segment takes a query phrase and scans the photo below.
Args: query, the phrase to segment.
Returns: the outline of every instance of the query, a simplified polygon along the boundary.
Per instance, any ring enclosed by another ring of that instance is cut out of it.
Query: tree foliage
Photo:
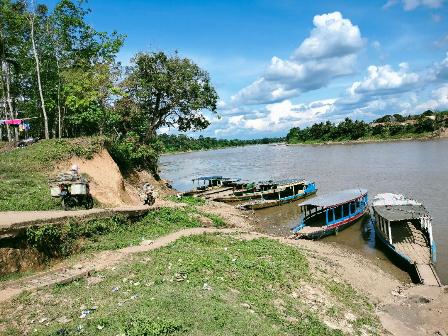
[[[126,76],[121,86],[125,95],[117,104],[119,111],[123,118],[125,128],[132,129],[140,127],[141,132],[146,140],[153,139],[158,129],[165,126],[178,128],[180,131],[197,130],[205,129],[210,123],[203,113],[204,109],[216,114],[218,96],[210,81],[209,74],[187,58],[182,58],[177,55],[169,56],[162,52],[139,53],[132,60],[132,64],[126,69]]]

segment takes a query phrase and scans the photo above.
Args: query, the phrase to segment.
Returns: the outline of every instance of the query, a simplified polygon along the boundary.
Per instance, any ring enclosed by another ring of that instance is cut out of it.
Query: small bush
[[[109,144],[109,150],[112,157],[119,166],[121,170],[126,171],[133,169],[148,169],[155,175],[157,175],[158,167],[158,160],[163,148],[163,145],[157,141],[147,144],[143,144],[139,142],[139,138],[136,134],[130,133],[123,139],[114,141]]]
[[[181,203],[195,206],[198,205],[203,205],[205,204],[205,200],[201,198],[197,197],[189,196],[183,196],[179,197],[172,195],[170,195],[166,197],[166,199],[177,203]]]

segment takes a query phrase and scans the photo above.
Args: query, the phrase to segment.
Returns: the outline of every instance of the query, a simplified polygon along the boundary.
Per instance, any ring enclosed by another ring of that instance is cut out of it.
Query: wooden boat
[[[214,176],[205,176],[192,179],[193,184],[196,183],[199,185],[194,189],[183,194],[186,196],[190,196],[194,195],[201,196],[209,195],[214,193],[229,190],[234,190],[233,184],[241,180],[240,179],[230,178],[216,175]]]
[[[303,189],[303,183],[306,181],[302,179],[286,179],[274,181],[275,180],[262,181],[255,183],[247,183],[244,188],[239,190],[235,190],[231,195],[220,197],[213,199],[216,201],[228,203],[236,202],[240,202],[249,200],[266,199],[278,199],[278,193],[288,189],[288,193],[291,195],[298,192],[298,190]],[[286,192],[285,195],[286,198]]]
[[[387,193],[376,195],[373,202],[371,219],[375,230],[375,234],[378,239],[407,271],[417,278],[419,282],[429,285],[440,286],[441,284],[433,265],[436,260],[436,245],[433,238],[432,227],[432,220],[428,212],[422,204],[414,200],[408,199],[402,195]]]
[[[304,215],[299,225],[293,229],[294,238],[319,239],[328,235],[341,231],[366,214],[368,209],[368,197],[366,189],[350,189],[317,197],[300,204],[301,209]]]
[[[315,183],[303,180],[301,181],[295,182],[279,186],[278,188],[262,193],[261,199],[252,201],[241,205],[240,208],[248,210],[256,210],[280,205],[295,201],[309,196],[316,193],[317,189]]]

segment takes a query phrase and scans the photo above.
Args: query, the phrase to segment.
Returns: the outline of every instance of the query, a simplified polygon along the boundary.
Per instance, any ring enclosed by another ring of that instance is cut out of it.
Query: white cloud
[[[405,11],[410,11],[415,9],[421,6],[431,8],[433,9],[442,7],[444,3],[445,0],[401,0],[401,3]],[[397,0],[388,0],[388,2],[382,7],[386,9],[395,5],[399,3],[399,1]]]
[[[315,28],[311,31],[310,36],[303,41],[288,61],[275,56],[271,58],[271,62],[262,76],[230,98],[233,104],[263,104],[274,103],[297,96],[304,92],[318,89],[327,85],[335,78],[353,73],[353,69],[356,62],[356,53],[360,51],[363,46],[363,41],[358,27],[352,24],[350,20],[343,18],[342,14],[337,12],[315,16],[313,21]]]
[[[310,36],[304,40],[294,53],[294,58],[301,60],[310,59],[331,58],[355,53],[362,48],[363,42],[358,26],[352,24],[350,20],[343,18],[341,12],[335,12],[327,14],[316,15],[313,20],[315,28],[311,31]]]
[[[433,79],[438,80],[448,80],[448,53],[447,51],[445,59],[440,62],[441,63],[436,63],[432,72],[432,75]]]
[[[279,103],[268,104],[263,112],[258,112],[253,115],[242,115],[229,118],[228,122],[230,127],[233,127],[257,131],[271,131],[286,130],[293,126],[299,126],[316,120],[319,116],[329,112],[333,107],[335,99],[327,99],[312,102],[307,104],[294,104],[289,100],[285,100]]]
[[[431,110],[435,111],[444,110],[448,109],[448,84],[446,84],[432,91],[432,99],[426,101],[416,106],[416,110],[420,111]]]
[[[361,81],[354,82],[348,90],[351,95],[353,96],[365,94],[376,95],[394,94],[398,92],[406,91],[415,86],[419,80],[419,74],[409,71],[409,67],[407,63],[401,63],[398,70],[396,72],[390,65],[378,66],[372,65],[367,68],[368,73],[366,77]]]

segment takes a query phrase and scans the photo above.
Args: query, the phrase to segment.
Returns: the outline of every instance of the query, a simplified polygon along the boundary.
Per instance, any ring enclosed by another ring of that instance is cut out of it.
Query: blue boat
[[[433,237],[432,228],[432,220],[428,212],[420,202],[406,198],[402,195],[396,194],[386,193],[376,195],[372,205],[372,214],[371,219],[375,232],[375,236],[386,248],[404,269],[408,271],[418,282],[435,286],[440,286],[440,281],[436,273],[433,265],[436,261],[436,245]]]
[[[303,203],[299,205],[304,215],[299,225],[293,228],[294,238],[319,239],[328,235],[336,233],[344,229],[366,214],[368,210],[368,191],[365,189],[350,189],[317,197]]]

